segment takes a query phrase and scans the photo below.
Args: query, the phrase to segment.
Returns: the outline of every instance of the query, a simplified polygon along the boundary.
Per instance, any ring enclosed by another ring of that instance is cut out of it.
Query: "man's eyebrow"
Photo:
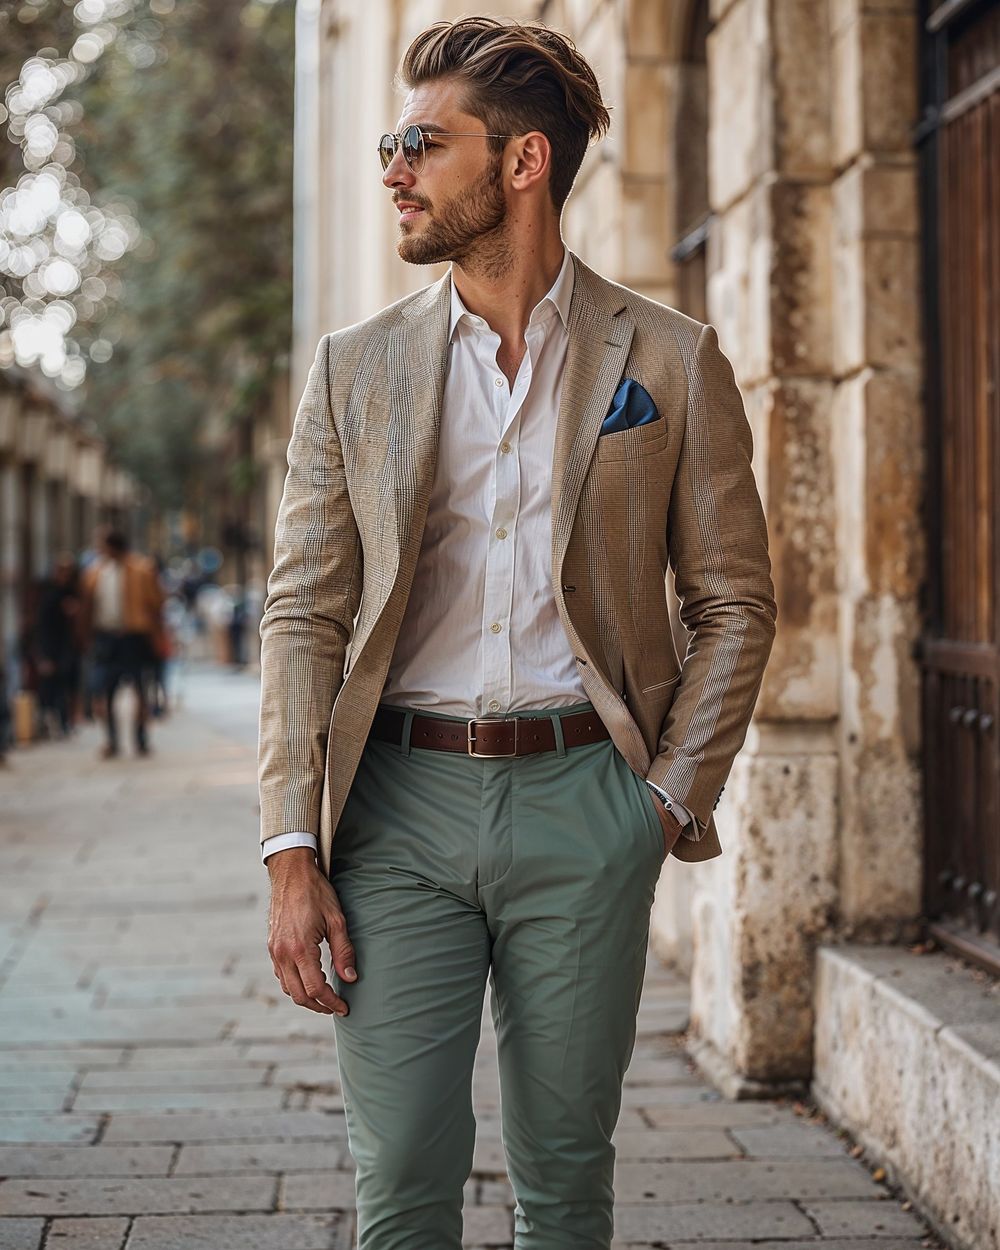
[[[408,123],[408,125],[415,125],[421,130],[426,133],[448,133],[445,126],[430,122],[426,123],[416,122],[418,123]]]

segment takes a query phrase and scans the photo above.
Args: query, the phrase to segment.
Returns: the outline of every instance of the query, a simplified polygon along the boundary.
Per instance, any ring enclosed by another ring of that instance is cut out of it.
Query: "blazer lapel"
[[[386,479],[391,485],[382,519],[382,549],[384,557],[393,556],[394,567],[384,567],[383,578],[387,598],[402,566],[416,564],[437,462],[441,416],[447,361],[447,329],[450,312],[450,274],[445,275],[404,308],[398,327],[388,335],[386,359],[390,413]]]
[[[609,409],[626,364],[635,331],[635,322],[613,284],[605,282],[574,254],[575,275],[568,327],[569,339],[553,453],[552,492],[552,574],[554,586],[560,584],[562,565],[574,524],[582,486],[595,451],[602,421]]]

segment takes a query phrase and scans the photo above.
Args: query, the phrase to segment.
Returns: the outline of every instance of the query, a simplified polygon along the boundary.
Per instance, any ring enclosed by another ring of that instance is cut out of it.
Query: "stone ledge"
[[[833,1121],[845,1127],[921,1209],[942,1239],[961,1250],[998,1250],[1000,1242],[1000,985],[946,953],[916,954],[903,947],[844,945],[821,947],[817,953],[815,1055],[812,1096]]]

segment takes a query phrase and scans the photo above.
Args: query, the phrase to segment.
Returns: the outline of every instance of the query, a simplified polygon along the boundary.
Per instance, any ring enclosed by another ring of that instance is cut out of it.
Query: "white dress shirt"
[[[122,631],[124,624],[123,592],[124,566],[122,561],[113,559],[105,559],[97,573],[94,590],[93,628],[97,630]]]
[[[517,711],[561,708],[588,700],[556,607],[551,581],[551,481],[554,440],[568,340],[568,319],[575,272],[567,249],[560,271],[549,292],[534,307],[524,334],[526,349],[512,387],[495,359],[501,340],[484,319],[468,311],[452,281],[449,351],[435,476],[412,586],[381,697],[386,703],[464,717],[497,717]],[[261,858],[293,846],[317,847],[316,834],[291,831],[265,839]],[[647,782],[684,825],[691,814],[657,786]]]

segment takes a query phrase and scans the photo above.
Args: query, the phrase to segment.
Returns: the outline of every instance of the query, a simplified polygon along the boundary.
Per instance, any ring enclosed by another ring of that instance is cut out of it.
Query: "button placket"
[[[512,695],[511,683],[512,665],[510,630],[512,607],[514,559],[517,519],[520,502],[520,468],[517,456],[510,454],[516,448],[524,399],[531,382],[533,363],[532,346],[537,336],[530,334],[526,337],[527,348],[511,391],[505,393],[502,409],[498,414],[501,438],[493,464],[491,531],[487,552],[484,586],[482,657],[483,667],[483,702],[490,711],[497,711],[509,706]]]

